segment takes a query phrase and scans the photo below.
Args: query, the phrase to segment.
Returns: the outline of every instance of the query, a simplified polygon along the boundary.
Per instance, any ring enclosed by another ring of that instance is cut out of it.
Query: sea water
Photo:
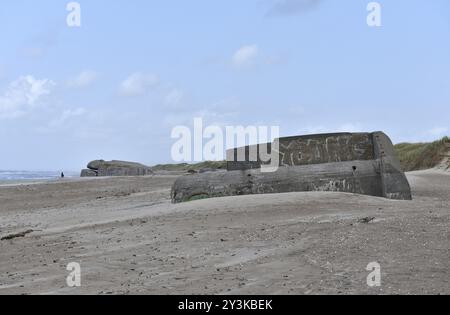
[[[61,172],[53,171],[18,171],[4,170],[0,170],[0,182],[17,181],[26,181],[45,180],[49,180],[56,179],[61,177]],[[66,172],[63,174],[67,177],[77,177],[80,175],[73,172]]]

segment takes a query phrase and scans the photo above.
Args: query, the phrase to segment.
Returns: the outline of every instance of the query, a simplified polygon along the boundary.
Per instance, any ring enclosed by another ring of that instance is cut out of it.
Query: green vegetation
[[[404,171],[410,171],[427,169],[435,167],[439,165],[449,151],[450,140],[447,136],[442,139],[431,143],[403,143],[395,145],[396,152]]]

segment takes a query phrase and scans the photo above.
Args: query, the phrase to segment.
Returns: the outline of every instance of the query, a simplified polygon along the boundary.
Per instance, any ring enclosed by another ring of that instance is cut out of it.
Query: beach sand
[[[0,238],[6,238],[0,242],[0,294],[280,294],[450,294],[450,175],[437,169],[407,174],[413,189],[414,201],[396,201],[352,194],[319,192],[245,196],[204,200],[175,205],[170,203],[170,187],[177,177],[169,175],[149,177],[74,179],[42,183],[0,187]],[[81,264],[81,287],[71,288],[66,285],[67,265],[72,262]],[[367,264],[377,261],[381,266],[381,287],[371,288],[367,284]]]

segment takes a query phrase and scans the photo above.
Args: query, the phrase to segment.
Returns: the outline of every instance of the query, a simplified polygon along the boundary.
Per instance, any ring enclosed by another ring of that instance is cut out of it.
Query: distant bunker
[[[86,169],[82,170],[81,177],[103,177],[126,176],[142,176],[153,175],[153,172],[151,168],[145,165],[138,163],[123,161],[112,161],[96,160],[89,163]]]
[[[227,151],[227,171],[188,175],[178,179],[173,186],[171,194],[173,204],[177,203],[208,198],[243,195],[315,191],[343,192],[382,197],[399,200],[412,200],[410,186],[397,158],[391,141],[387,135],[382,132],[372,133],[342,133],[300,136],[276,139],[274,143],[240,148]],[[278,156],[279,160],[278,167],[269,172],[262,170],[266,163],[261,162],[260,156],[264,152]]]

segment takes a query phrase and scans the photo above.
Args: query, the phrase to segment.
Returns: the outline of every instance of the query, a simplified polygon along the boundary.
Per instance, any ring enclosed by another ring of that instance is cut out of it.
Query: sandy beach
[[[219,198],[174,205],[170,201],[170,189],[177,175],[159,175],[148,177],[73,179],[0,187],[0,278],[0,294],[280,294],[450,294],[450,174],[437,170],[407,173],[413,191],[414,201],[395,201],[372,197],[340,193],[313,192]],[[82,285],[78,288],[68,288],[66,265],[75,261],[81,265]],[[381,264],[382,286],[374,288],[368,287],[366,266],[373,261]]]

